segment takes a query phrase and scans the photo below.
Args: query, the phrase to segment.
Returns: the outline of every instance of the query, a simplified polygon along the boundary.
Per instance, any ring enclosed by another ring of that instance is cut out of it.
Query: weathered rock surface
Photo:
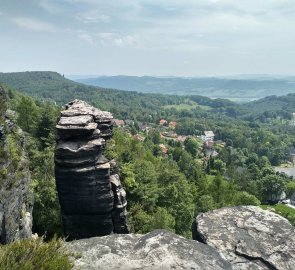
[[[231,265],[223,259],[216,250],[209,246],[195,241],[186,239],[167,231],[161,230],[157,230],[145,235],[128,234],[124,235],[119,235],[115,234],[102,237],[96,237],[88,239],[78,240],[66,243],[67,249],[72,252],[81,256],[79,259],[74,259],[74,269],[87,270],[102,269],[106,270],[115,269],[125,270],[138,269],[173,269],[206,270],[232,269]]]
[[[61,112],[57,127],[57,144],[55,152],[55,172],[57,188],[62,212],[65,233],[69,240],[76,239],[107,235],[114,232],[119,233],[128,233],[127,223],[126,200],[126,194],[121,184],[119,177],[113,168],[111,172],[111,163],[114,168],[115,163],[108,160],[103,154],[106,140],[112,137],[112,121],[113,117],[109,112],[105,112],[91,106],[83,101],[75,100],[67,105],[65,110]]]
[[[28,160],[24,149],[25,143],[24,135],[22,131],[15,123],[13,117],[15,113],[7,109],[6,104],[6,99],[4,91],[0,86],[0,244],[8,243],[13,241],[32,237],[32,219],[33,197],[32,191],[29,188],[31,180],[28,163]]]
[[[233,265],[233,269],[266,269],[295,270],[295,228],[284,218],[272,212],[263,210],[258,207],[250,206],[239,206],[241,207],[223,208],[198,215],[193,226],[193,238],[203,242],[221,252],[228,261]]]

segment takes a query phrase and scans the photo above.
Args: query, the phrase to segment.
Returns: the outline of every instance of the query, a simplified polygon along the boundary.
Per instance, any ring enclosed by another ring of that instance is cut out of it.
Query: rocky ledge
[[[262,210],[258,207],[241,206],[237,207],[223,208],[199,215],[193,225],[193,237],[199,241],[189,240],[164,230],[157,230],[145,235],[128,234],[124,235],[115,234],[103,237],[98,237],[65,243],[66,247],[71,253],[77,255],[73,258],[75,269],[146,269],[175,269],[204,270],[209,269],[260,270],[264,269],[273,270],[295,270],[295,228],[284,218],[272,212]]]
[[[258,207],[250,206],[239,206],[241,207],[223,208],[197,216],[196,220],[193,226],[193,238],[206,244],[216,249],[233,265],[233,269],[264,269],[291,270],[295,269],[295,228],[284,218],[272,212],[263,210]]]
[[[113,117],[111,113],[100,110],[91,106],[84,101],[76,100],[66,105],[66,109],[61,112],[56,128],[57,130],[57,143],[55,153],[55,172],[57,188],[62,214],[65,233],[68,240],[107,235],[113,233],[128,233],[127,222],[126,203],[126,194],[121,184],[118,174],[117,162],[108,160],[104,155],[104,151],[107,139],[111,138],[113,125],[112,121]]]
[[[151,269],[155,270],[160,269],[170,269],[209,270],[232,269],[230,264],[223,259],[216,250],[209,246],[202,243],[184,238],[167,231],[161,230],[157,230],[145,235],[127,234],[129,235],[117,235],[115,234],[107,236],[80,240],[66,243],[67,249],[81,258],[74,260],[75,267],[73,269],[87,270],[102,269],[114,270]]]

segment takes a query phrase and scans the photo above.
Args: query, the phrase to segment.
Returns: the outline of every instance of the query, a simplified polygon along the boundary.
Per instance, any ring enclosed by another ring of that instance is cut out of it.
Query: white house
[[[212,132],[214,131],[206,131],[204,132],[205,136],[205,140],[208,141],[214,141],[214,136],[216,135]]]

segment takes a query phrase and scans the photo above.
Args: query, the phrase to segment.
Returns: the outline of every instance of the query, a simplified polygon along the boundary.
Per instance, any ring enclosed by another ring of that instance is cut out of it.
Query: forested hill
[[[0,84],[2,84],[39,99],[43,99],[55,101],[59,105],[65,104],[74,99],[79,99],[84,100],[97,107],[104,110],[112,111],[115,115],[124,112],[129,115],[133,113],[149,114],[153,111],[167,105],[182,103],[183,97],[173,96],[167,96],[155,94],[145,94],[134,92],[128,92],[84,85],[67,79],[55,72],[35,71],[37,72],[26,72],[4,73],[0,73]]]
[[[295,77],[244,77],[222,78],[188,78],[172,77],[164,78],[145,76],[141,77],[131,76],[103,76],[101,77],[82,79],[77,79],[76,81],[90,85],[127,90],[139,91],[145,93],[158,93],[184,95],[201,95],[213,98],[221,98],[230,99],[234,101],[249,101],[262,98],[271,95],[284,95],[295,92]]]
[[[254,111],[257,113],[271,112],[283,110],[287,112],[294,112],[295,110],[295,93],[291,94],[289,94],[285,96],[269,96],[259,100],[247,103],[242,105],[242,107],[249,111]]]
[[[255,101],[240,105],[224,99],[211,99],[204,96],[194,95],[180,96],[176,95],[148,94],[131,91],[126,91],[90,86],[72,81],[55,72],[50,72],[38,71],[35,72],[0,73],[0,84],[3,84],[40,99],[53,100],[58,104],[62,105],[74,99],[82,99],[99,108],[113,112],[116,117],[127,118],[142,120],[152,117],[158,118],[161,112],[165,109],[182,111],[208,109],[214,112],[222,110],[227,112],[231,116],[240,116],[252,114],[260,114],[265,112],[272,113],[282,112],[284,111],[289,113],[295,111],[295,94],[291,94],[282,97],[272,96]],[[271,93],[271,89],[267,92]]]
[[[55,101],[58,105],[62,105],[74,99],[82,99],[99,108],[105,110],[112,111],[115,116],[125,118],[137,118],[133,115],[137,114],[143,117],[159,114],[160,110],[174,106],[182,108],[194,108],[197,106],[206,106],[210,108],[217,108],[231,106],[236,106],[234,103],[227,100],[219,99],[213,100],[203,96],[185,96],[154,94],[145,94],[132,91],[126,91],[90,86],[75,82],[65,78],[61,75],[55,72],[36,71],[34,72],[0,73],[0,84],[2,84],[39,99],[43,99]]]

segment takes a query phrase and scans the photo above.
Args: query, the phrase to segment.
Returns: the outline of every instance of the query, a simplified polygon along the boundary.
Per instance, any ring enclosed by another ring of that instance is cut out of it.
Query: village
[[[218,152],[215,147],[225,147],[226,143],[220,140],[214,141],[215,134],[212,130],[204,131],[204,135],[198,136],[177,134],[176,130],[177,122],[173,121],[168,121],[164,119],[160,119],[159,124],[143,123],[138,123],[137,129],[135,128],[135,124],[133,120],[126,120],[114,119],[114,125],[117,127],[123,128],[129,132],[130,136],[133,136],[136,140],[140,141],[144,141],[146,137],[151,131],[155,131],[159,132],[161,140],[165,142],[158,144],[162,152],[162,156],[166,157],[169,147],[168,141],[173,141],[180,144],[184,147],[185,141],[189,138],[194,140],[198,146],[198,149],[200,153],[201,161],[205,167],[210,158],[218,157]]]
[[[208,164],[212,158],[218,157],[219,153],[218,151],[226,146],[226,142],[219,140],[215,140],[215,133],[211,130],[204,131],[202,135],[185,135],[176,133],[177,121],[169,121],[162,118],[157,124],[151,123],[137,123],[137,126],[134,121],[129,119],[125,120],[118,119],[114,119],[114,127],[123,128],[131,136],[136,140],[143,142],[150,132],[159,132],[160,138],[159,146],[161,150],[161,154],[163,158],[167,158],[169,148],[171,144],[171,141],[179,145],[183,148],[186,140],[191,139],[198,145],[198,156],[196,160],[205,168],[209,165]],[[278,173],[283,173],[291,177],[295,178],[295,146],[288,148],[289,156],[289,160],[280,166],[274,167],[274,170]],[[295,208],[295,192],[290,198],[286,198],[285,191],[275,200],[287,205],[292,208]],[[238,170],[244,171],[244,168],[238,168]],[[235,151],[235,148],[230,150]]]

